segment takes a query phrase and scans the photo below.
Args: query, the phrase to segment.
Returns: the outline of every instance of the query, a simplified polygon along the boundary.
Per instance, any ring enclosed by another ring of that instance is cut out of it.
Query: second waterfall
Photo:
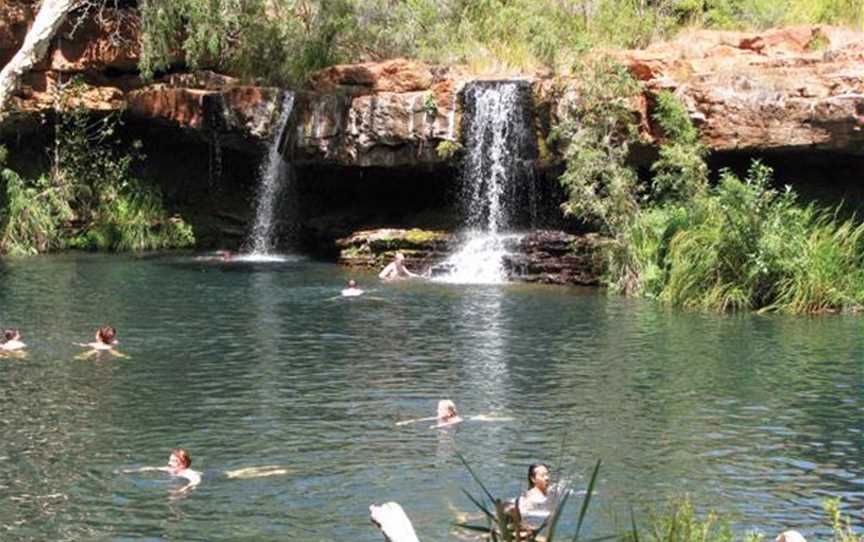
[[[269,144],[266,155],[259,172],[259,185],[256,195],[256,215],[250,235],[247,241],[247,245],[252,256],[267,256],[273,253],[276,245],[277,223],[277,216],[282,196],[286,187],[291,181],[291,173],[289,165],[283,158],[279,147],[294,107],[294,93],[286,91],[282,99],[280,116],[274,130],[273,138]]]
[[[462,248],[440,265],[444,274],[439,276],[439,280],[458,283],[501,283],[507,280],[505,260],[511,248],[522,237],[512,231],[520,225],[530,224],[533,213],[532,202],[534,179],[534,160],[538,154],[533,129],[531,86],[525,81],[487,81],[473,83],[465,88],[463,100],[463,129],[466,154],[462,166],[462,203],[466,226]]]

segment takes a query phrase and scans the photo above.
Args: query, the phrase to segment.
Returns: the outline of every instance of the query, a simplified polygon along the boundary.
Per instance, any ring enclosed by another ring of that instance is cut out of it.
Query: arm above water
[[[383,280],[389,280],[393,278],[396,273],[396,264],[392,262],[385,266],[379,274],[378,277]]]
[[[187,480],[189,482],[177,490],[177,493],[184,493],[190,490],[200,484],[201,480],[201,473],[197,471],[190,469],[186,469],[177,474],[177,475]]]
[[[167,467],[159,467],[145,466],[143,467],[127,469],[122,469],[117,472],[128,474],[129,473],[154,472],[164,472],[168,473],[171,470]]]

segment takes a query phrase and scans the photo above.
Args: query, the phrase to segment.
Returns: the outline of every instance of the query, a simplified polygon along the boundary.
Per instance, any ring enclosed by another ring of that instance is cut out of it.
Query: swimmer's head
[[[182,470],[190,468],[192,463],[191,458],[187,451],[183,449],[174,449],[170,451],[169,462],[169,467],[178,470]]]
[[[528,477],[529,488],[537,487],[541,492],[545,493],[549,483],[549,465],[542,463],[536,463],[529,466]]]
[[[97,330],[96,337],[99,342],[106,344],[116,344],[116,330],[114,327],[106,325],[101,327]]]
[[[397,252],[394,257],[396,261],[400,262],[404,261],[405,257],[404,253],[400,252]]]
[[[353,279],[349,279],[347,283],[348,288],[356,288],[357,286],[357,282]]]
[[[4,336],[6,341],[18,340],[21,336],[19,330],[14,328],[4,330]]]
[[[437,418],[440,420],[448,420],[456,417],[458,414],[455,404],[452,400],[440,400],[437,407]]]

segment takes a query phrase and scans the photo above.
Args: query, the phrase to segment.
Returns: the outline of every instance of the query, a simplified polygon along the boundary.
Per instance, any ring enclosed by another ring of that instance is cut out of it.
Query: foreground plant
[[[760,542],[763,538],[761,534],[756,532],[748,532],[743,535],[735,535],[728,521],[712,511],[707,512],[703,517],[698,515],[690,499],[686,496],[674,500],[662,510],[651,515],[648,521],[649,527],[641,537],[637,531],[634,523],[633,530],[624,537],[625,542],[651,542]]]
[[[494,542],[531,542],[540,539],[550,542],[555,542],[556,528],[562,512],[572,492],[566,490],[547,519],[537,529],[527,530],[520,524],[518,511],[513,503],[494,497],[462,456],[458,455],[460,460],[483,492],[483,496],[478,498],[463,489],[463,492],[487,519],[487,525],[475,525],[462,522],[455,523],[458,527],[486,534]],[[575,532],[571,540],[575,542],[579,540],[582,527],[593,493],[601,463],[599,459],[592,472],[586,492],[578,515]],[[591,540],[595,542],[615,537],[603,537]],[[546,535],[542,536],[545,529]]]

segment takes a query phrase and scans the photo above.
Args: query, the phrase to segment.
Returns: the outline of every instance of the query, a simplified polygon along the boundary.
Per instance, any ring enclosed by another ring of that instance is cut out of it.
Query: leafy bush
[[[650,515],[648,533],[642,537],[650,542],[759,542],[763,539],[759,533],[750,532],[738,537],[732,530],[728,522],[713,511],[709,511],[702,517],[698,516],[689,498],[685,496],[672,501],[665,509]],[[628,542],[637,542],[632,535],[628,537]]]
[[[5,185],[4,207],[2,213],[2,236],[0,236],[0,250],[10,255],[30,255],[64,248],[65,244],[61,230],[63,222],[71,219],[74,215],[67,199],[62,192],[62,188],[53,184],[49,178],[43,176],[34,181],[26,181],[12,170],[4,169],[1,175]]]
[[[567,166],[560,180],[568,195],[568,199],[562,206],[564,212],[586,221],[594,221],[614,237],[619,237],[639,209],[640,186],[635,171],[626,164],[630,144],[636,139],[637,129],[629,101],[638,92],[638,85],[623,66],[605,60],[582,68],[578,96],[569,101],[565,120],[555,129],[553,137],[564,142],[564,156]]]
[[[136,179],[131,172],[132,165],[143,157],[137,142],[127,147],[114,136],[121,121],[114,115],[95,118],[75,104],[81,90],[80,84],[73,82],[60,99],[60,111],[56,122],[52,172],[35,180],[22,179],[15,171],[4,169],[1,174],[5,187],[1,227],[0,250],[12,254],[32,254],[70,247],[110,250],[142,250],[189,246],[194,240],[191,228],[178,217],[167,217],[159,190]]]
[[[864,536],[857,535],[853,529],[851,518],[843,516],[840,510],[841,501],[840,498],[833,498],[825,501],[823,507],[831,521],[833,532],[833,542],[864,542]]]

